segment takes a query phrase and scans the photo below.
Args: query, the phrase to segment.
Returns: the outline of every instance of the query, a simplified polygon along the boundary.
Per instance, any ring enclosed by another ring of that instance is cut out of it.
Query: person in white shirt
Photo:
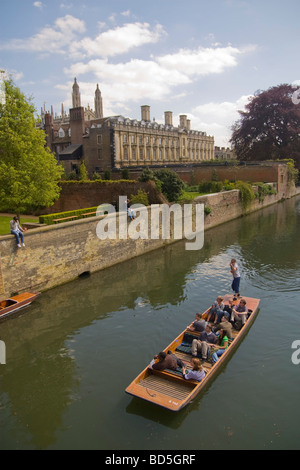
[[[14,235],[16,239],[17,245],[19,248],[21,247],[20,240],[21,239],[22,246],[25,247],[23,234],[24,230],[20,225],[18,217],[15,216],[10,222],[11,235],[12,234]]]
[[[240,283],[240,273],[238,265],[236,261],[236,259],[232,259],[230,264],[231,272],[233,276],[232,286],[231,286],[233,291],[234,291],[236,297],[239,297],[240,295],[239,291]]]

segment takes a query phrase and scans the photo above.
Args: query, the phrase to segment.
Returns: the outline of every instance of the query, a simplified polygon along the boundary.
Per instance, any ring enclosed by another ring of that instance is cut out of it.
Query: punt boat
[[[11,298],[4,300],[0,301],[0,320],[1,320],[12,314],[13,314],[20,309],[25,307],[31,304],[40,294],[40,293],[25,292],[20,294],[11,297]]]
[[[163,407],[172,411],[179,411],[194,399],[200,391],[204,389],[220,369],[248,332],[258,313],[260,299],[257,299],[243,296],[247,303],[249,315],[243,327],[238,331],[232,328],[232,339],[229,343],[229,346],[216,363],[205,361],[202,365],[206,373],[205,377],[201,382],[184,379],[180,367],[175,372],[168,369],[161,371],[154,370],[149,367],[150,364],[136,377],[126,389],[126,393]],[[192,368],[191,359],[191,346],[192,340],[201,334],[197,332],[188,330],[193,324],[193,322],[163,350],[166,352],[171,351],[177,358],[181,360],[186,368],[186,372]],[[229,305],[229,301],[233,299],[233,295],[225,295],[223,298],[223,303]],[[238,304],[240,299],[233,303]],[[203,315],[208,312],[208,308]]]

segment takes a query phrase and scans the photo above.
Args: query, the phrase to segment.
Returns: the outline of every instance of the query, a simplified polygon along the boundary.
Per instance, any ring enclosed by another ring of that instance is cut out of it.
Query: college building
[[[164,114],[164,124],[160,124],[150,118],[150,106],[146,105],[141,106],[141,114],[140,119],[130,119],[120,115],[107,117],[103,117],[103,106],[101,93],[98,84],[95,91],[94,109],[82,107],[79,86],[75,77],[72,93],[72,107],[67,115],[62,107],[60,116],[54,116],[52,107],[50,112],[46,112],[45,108],[41,110],[41,126],[46,134],[47,145],[56,155],[59,162],[63,163],[67,174],[72,171],[78,173],[80,165],[84,162],[90,178],[95,172],[99,173],[106,170],[139,169],[146,167],[174,167],[199,163],[205,161],[214,159],[214,138],[201,131],[191,129],[191,123],[185,114],[180,115],[178,126],[173,126],[173,113],[167,110]]]

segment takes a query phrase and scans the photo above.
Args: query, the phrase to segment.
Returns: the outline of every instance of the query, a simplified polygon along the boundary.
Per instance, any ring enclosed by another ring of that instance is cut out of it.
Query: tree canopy
[[[165,195],[169,202],[176,202],[182,193],[184,187],[184,183],[179,177],[176,172],[166,168],[162,169],[154,171],[154,177],[161,182],[161,192]]]
[[[285,84],[272,87],[265,91],[256,93],[250,100],[246,107],[246,111],[239,111],[240,118],[232,127],[232,136],[230,141],[232,144],[239,160],[264,160],[292,158],[300,163],[300,104],[295,103],[293,96],[295,89],[290,85]]]
[[[16,87],[11,79],[4,79],[2,98],[0,102],[0,209],[5,210],[11,210],[17,213],[23,212],[30,208],[34,208],[50,206],[59,197],[60,189],[58,183],[63,172],[62,167],[58,164],[54,154],[46,146],[45,133],[37,128],[34,115],[35,110],[30,100]]]

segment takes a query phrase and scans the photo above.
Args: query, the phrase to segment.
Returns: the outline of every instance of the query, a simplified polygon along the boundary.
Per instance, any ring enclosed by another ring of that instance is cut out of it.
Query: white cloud
[[[143,99],[153,99],[159,100],[170,95],[174,86],[190,83],[190,78],[176,70],[170,75],[169,71],[162,67],[154,61],[146,61],[134,59],[126,63],[110,64],[107,59],[95,59],[85,63],[81,62],[72,65],[69,69],[65,69],[66,74],[77,77],[84,74],[95,75],[95,81],[100,81],[102,91],[105,91],[105,100],[112,102],[116,101],[124,103],[132,102],[139,102]],[[84,82],[80,80],[80,90]]]
[[[83,33],[85,30],[85,23],[82,21],[70,15],[65,16],[57,19],[53,27],[47,26],[43,28],[40,32],[26,40],[27,39],[14,39],[0,47],[0,49],[17,50],[21,50],[48,53],[57,53],[64,54],[68,51],[68,46],[73,42],[79,33]]]
[[[188,117],[191,119],[192,128],[202,130],[215,137],[215,144],[221,146],[228,146],[232,131],[231,132],[231,127],[239,118],[238,110],[245,110],[245,106],[249,101],[250,96],[242,96],[234,102],[211,102],[195,107]]]
[[[181,49],[176,53],[163,56],[157,58],[157,61],[165,68],[173,71],[174,70],[181,71],[190,76],[194,75],[199,76],[204,76],[209,74],[222,73],[226,69],[237,65],[237,57],[246,52],[254,48],[256,46],[252,46],[246,49],[239,49],[231,46],[225,47],[210,47],[208,48],[200,47],[194,50],[186,49]]]
[[[33,4],[33,6],[41,9],[43,8],[43,5],[41,1],[35,1]]]
[[[71,45],[70,52],[73,57],[107,57],[128,52],[132,48],[141,46],[148,43],[156,43],[164,33],[162,26],[158,24],[152,31],[148,23],[129,23],[101,33],[95,38],[85,37],[82,40]]]

